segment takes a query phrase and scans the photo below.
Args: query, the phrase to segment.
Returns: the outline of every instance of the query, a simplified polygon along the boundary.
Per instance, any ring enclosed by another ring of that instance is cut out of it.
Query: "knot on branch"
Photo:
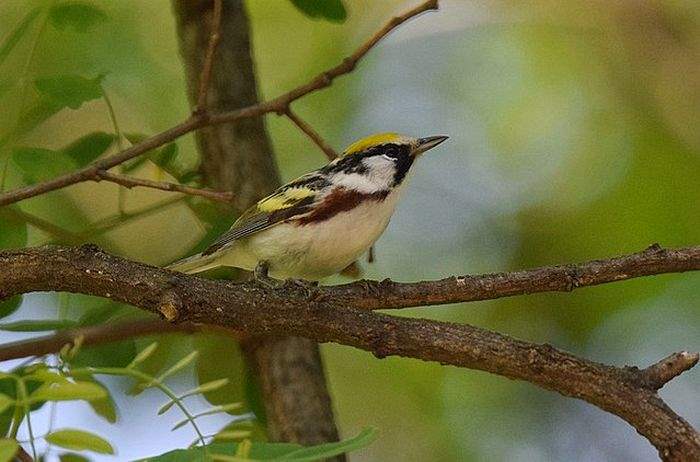
[[[580,276],[579,270],[575,267],[572,267],[566,270],[565,275],[567,280],[565,289],[568,293],[579,287],[583,285]]]
[[[162,315],[164,319],[171,323],[176,321],[180,316],[180,311],[182,307],[182,301],[178,294],[173,290],[167,290],[162,296],[158,306],[158,310]]]

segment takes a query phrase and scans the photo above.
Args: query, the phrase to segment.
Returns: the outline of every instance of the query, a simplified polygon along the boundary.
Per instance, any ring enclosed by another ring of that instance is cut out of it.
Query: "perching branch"
[[[597,285],[646,276],[700,270],[700,246],[675,249],[663,249],[656,243],[642,252],[601,260],[596,260],[575,264],[543,267],[529,270],[506,273],[496,273],[474,276],[454,276],[439,280],[408,283],[398,283],[387,279],[382,281],[367,281],[335,286],[327,294],[340,303],[350,303],[359,308],[370,310],[381,309],[390,309],[485,300],[543,292],[570,292],[577,288]],[[326,288],[321,288],[320,295],[326,296]]]
[[[0,207],[78,183],[92,180],[101,171],[105,171],[163,145],[195,130],[208,126],[222,124],[245,118],[257,117],[272,112],[284,114],[292,102],[308,94],[330,86],[335,78],[353,71],[360,60],[384,37],[397,27],[408,20],[428,10],[437,10],[438,0],[428,0],[416,7],[390,20],[352,54],[346,58],[338,65],[319,74],[309,82],[271,100],[255,104],[239,109],[213,114],[197,106],[192,114],[183,122],[167,130],[152,136],[129,148],[113,155],[102,158],[85,167],[44,182],[19,188],[0,194]],[[200,81],[204,91],[202,99],[206,99],[206,82],[205,77],[209,78],[211,72],[205,64],[204,74]],[[213,57],[217,40],[215,37],[210,43],[211,56]],[[211,67],[211,59],[208,66]]]
[[[140,187],[144,187],[172,192],[177,192],[190,195],[203,197],[220,202],[230,203],[233,198],[232,192],[219,191],[203,188],[196,188],[181,184],[137,178],[132,176],[118,174],[103,170],[101,170],[95,173],[93,180],[98,182],[103,180],[118,184],[127,188]]]
[[[524,380],[567,396],[582,399],[624,419],[657,448],[662,459],[672,461],[700,460],[700,435],[661,400],[656,391],[660,386],[697,363],[698,354],[677,353],[645,369],[610,366],[582,359],[548,345],[529,343],[473,326],[419,319],[396,317],[365,310],[384,300],[394,300],[384,296],[381,284],[371,285],[377,293],[368,293],[362,283],[322,288],[310,297],[308,291],[291,284],[271,291],[252,282],[236,283],[202,279],[114,257],[93,246],[77,248],[42,248],[0,252],[0,299],[25,292],[50,290],[75,292],[112,298],[156,313],[160,311],[164,298],[175,292],[179,301],[173,317],[178,322],[194,322],[226,327],[252,334],[303,336],[321,342],[335,342],[367,350],[379,357],[396,355],[486,371],[514,379]],[[445,281],[429,281],[413,284],[391,283],[394,292],[419,284],[424,288],[423,299],[411,290],[411,299],[401,303],[394,301],[392,307],[415,306],[459,300],[496,298],[527,292],[528,287],[537,291],[561,290],[559,279],[563,267],[549,267],[531,271],[469,277],[470,284],[458,286],[464,293],[437,299],[434,289],[442,287]],[[617,281],[647,275],[700,269],[700,246],[666,251],[655,246],[651,251],[573,266],[583,270],[575,276],[579,286]]]

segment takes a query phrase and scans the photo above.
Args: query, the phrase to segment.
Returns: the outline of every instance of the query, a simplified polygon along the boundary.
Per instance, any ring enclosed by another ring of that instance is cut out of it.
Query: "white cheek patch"
[[[368,175],[373,183],[382,189],[387,189],[393,185],[394,177],[396,170],[396,166],[395,161],[384,156],[375,156],[363,159],[363,164],[369,168]]]
[[[363,193],[373,193],[382,189],[375,184],[369,176],[355,173],[339,173],[333,176],[333,183],[339,186],[342,186]]]

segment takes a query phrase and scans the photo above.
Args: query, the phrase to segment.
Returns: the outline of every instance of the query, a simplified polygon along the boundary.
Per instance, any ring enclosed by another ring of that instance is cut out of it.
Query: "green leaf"
[[[17,401],[17,387],[16,380],[12,377],[0,375],[0,393],[1,393]],[[0,412],[0,435],[7,435],[13,418],[14,408],[7,408],[4,412]],[[26,384],[28,394],[32,393],[41,386],[41,383],[33,380],[27,380]],[[38,402],[30,405],[30,410],[35,411],[41,408],[46,403],[42,402]],[[24,371],[25,369],[19,368],[11,371],[14,375],[24,375]]]
[[[208,410],[195,415],[192,418],[194,419],[205,416],[237,410],[242,408],[242,403],[230,403],[225,405],[217,406]],[[171,431],[174,431],[186,425],[190,420],[188,419],[184,419],[172,427]]]
[[[46,436],[45,440],[50,443],[63,448],[73,450],[88,450],[103,454],[114,454],[114,449],[108,441],[99,436],[92,433],[81,430],[67,428],[54,431]]]
[[[223,379],[227,379],[227,383],[217,388],[205,390],[201,392],[208,401],[215,406],[233,401],[247,401],[245,394],[246,366],[238,343],[233,339],[227,336],[204,334],[194,335],[194,347],[201,355],[196,368],[198,383],[205,385]],[[227,357],[226,365],[215,358]]]
[[[38,382],[45,384],[66,383],[72,383],[65,377],[55,372],[49,370],[43,365],[40,365],[45,367],[43,367],[36,370],[25,376],[25,380],[30,380]]]
[[[14,313],[18,309],[21,304],[23,298],[20,294],[15,296],[11,297],[4,301],[0,301],[0,318],[6,317]]]
[[[130,362],[136,353],[136,345],[134,339],[127,339],[122,341],[106,344],[87,346],[83,347],[73,359],[71,363],[74,367],[124,367]]]
[[[138,353],[127,367],[128,368],[133,368],[135,367],[144,361],[154,353],[158,346],[158,342],[153,342]]]
[[[25,182],[29,184],[40,182],[57,176],[68,171],[75,169],[75,165],[68,159],[63,156],[60,151],[55,151],[41,148],[25,147],[14,149],[12,155],[12,162],[20,171]]]
[[[115,423],[117,420],[116,405],[108,389],[99,381],[93,377],[90,376],[83,379],[89,381],[100,387],[105,391],[106,397],[92,400],[90,399],[88,403],[96,414],[100,416],[110,423]]]
[[[198,351],[193,351],[164,372],[158,377],[158,380],[161,381],[170,376],[175,374],[183,369],[193,362],[197,357],[199,355]]]
[[[73,109],[77,109],[85,102],[102,97],[102,91],[101,82],[104,76],[98,76],[92,79],[90,79],[77,75],[68,74],[64,75],[44,78],[35,80],[35,85],[37,89],[42,95],[55,102],[63,106]]]
[[[62,153],[74,161],[78,167],[82,167],[92,162],[100,156],[109,148],[116,138],[114,135],[103,132],[94,132],[80,138],[69,145],[62,149]]]
[[[0,393],[0,413],[4,412],[7,408],[15,404],[15,399],[9,397],[9,396]]]
[[[154,163],[167,172],[172,174],[174,167],[173,163],[178,153],[178,148],[177,144],[173,143],[169,143],[164,146],[153,155],[151,157]]]
[[[11,248],[20,248],[26,246],[28,234],[27,233],[27,224],[10,208],[0,208],[0,250]]]
[[[61,2],[52,6],[49,12],[49,20],[56,28],[64,30],[64,29],[71,28],[80,33],[88,32],[96,25],[107,20],[108,18],[107,14],[102,10],[90,3],[75,1]]]
[[[44,96],[38,99],[36,103],[21,113],[17,125],[6,137],[10,139],[16,139],[27,133],[52,116],[64,108],[65,106]]]
[[[59,458],[60,462],[90,462],[89,459],[81,455],[72,453],[64,453],[59,455]]]
[[[56,330],[70,328],[77,326],[77,322],[72,320],[25,320],[8,323],[4,323],[0,324],[0,330],[16,332],[36,332],[52,330]]]
[[[368,446],[376,437],[376,429],[368,428],[353,438],[338,442],[306,447],[300,445],[287,443],[279,443],[253,442],[249,454],[250,460],[282,460],[292,462],[308,462],[317,461],[362,448]],[[235,456],[239,443],[232,442],[228,443],[213,443],[203,447],[196,447],[171,451],[167,453],[144,459],[140,462],[207,462],[213,459],[218,461],[220,456],[226,456],[236,461]]]
[[[0,65],[1,65],[29,28],[40,12],[40,8],[37,7],[30,11],[17,26],[3,41],[0,45]]]
[[[0,462],[10,462],[14,457],[19,447],[17,442],[13,439],[2,438],[0,441]]]
[[[341,0],[291,0],[295,7],[308,16],[315,19],[325,19],[332,22],[344,22],[347,17],[347,12]]]
[[[181,398],[197,394],[201,394],[217,390],[227,385],[231,381],[227,378],[223,378],[215,380],[202,384],[195,388],[181,395]]]
[[[52,401],[85,400],[89,401],[103,399],[107,397],[107,392],[102,386],[88,382],[68,382],[64,383],[45,385],[41,386],[33,393],[29,397],[29,402]]]
[[[356,450],[367,446],[375,440],[377,435],[376,429],[372,428],[365,428],[355,437],[344,441],[332,443],[327,443],[299,449],[291,452],[285,455],[285,460],[302,461],[312,461],[329,458],[340,454]]]

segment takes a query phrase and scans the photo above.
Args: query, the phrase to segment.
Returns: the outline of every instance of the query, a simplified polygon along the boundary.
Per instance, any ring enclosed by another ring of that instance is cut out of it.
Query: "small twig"
[[[165,191],[178,192],[190,195],[198,196],[222,202],[230,203],[234,195],[230,192],[223,192],[210,189],[204,189],[196,188],[181,184],[143,179],[125,175],[113,173],[104,170],[100,170],[95,173],[94,181],[99,181],[103,180],[115,183],[128,188],[139,187],[146,187]]]
[[[211,32],[200,79],[197,103],[194,110],[194,114],[204,114],[207,109],[207,96],[212,73],[214,55],[218,44],[220,40],[220,33],[222,10],[222,0],[214,0],[212,20]]]
[[[165,131],[150,137],[135,145],[114,155],[102,158],[88,166],[44,182],[19,188],[0,194],[0,207],[78,183],[93,180],[99,170],[107,170],[161,146],[197,129],[210,125],[221,124],[244,118],[257,117],[271,112],[284,113],[292,102],[310,93],[330,86],[335,78],[353,71],[359,61],[386,35],[404,22],[426,11],[437,9],[437,0],[429,0],[403,14],[390,20],[376,33],[340,64],[318,75],[309,82],[271,100],[235,110],[206,116],[201,113],[195,113],[183,122]]]
[[[329,160],[332,160],[339,157],[333,148],[322,138],[318,132],[313,129],[309,124],[302,119],[289,107],[285,110],[285,115],[304,133],[325,153]]]
[[[642,370],[641,373],[649,387],[655,391],[661,388],[672,379],[695,366],[700,358],[699,353],[690,353],[686,351],[682,351],[670,355]]]

